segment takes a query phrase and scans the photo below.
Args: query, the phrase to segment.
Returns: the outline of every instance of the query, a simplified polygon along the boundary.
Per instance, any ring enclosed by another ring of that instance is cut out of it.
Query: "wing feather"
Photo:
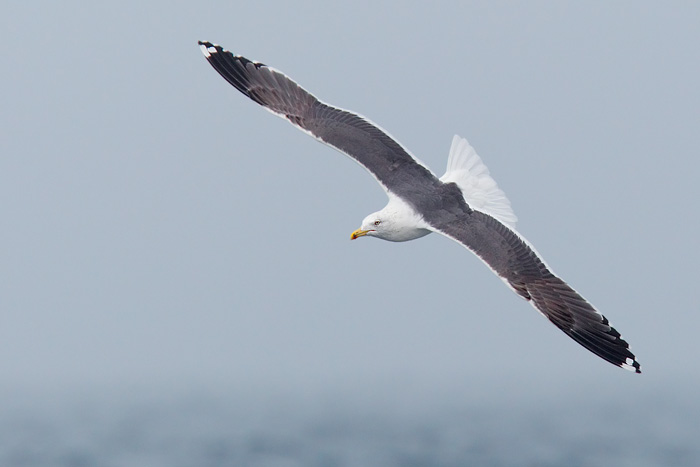
[[[527,241],[516,232],[493,217],[477,210],[473,210],[447,222],[431,221],[436,231],[458,242],[478,256],[517,293],[528,301],[557,327],[585,348],[612,364],[641,373],[640,365],[631,351],[629,345],[603,315],[569,285],[553,273]]]
[[[287,120],[306,133],[347,155],[366,168],[385,189],[403,198],[412,195],[434,193],[440,181],[430,170],[414,157],[383,129],[358,114],[323,103],[284,74],[270,67],[233,54],[219,46],[208,42],[199,42],[202,51],[213,68],[234,87],[254,101],[273,113]]]

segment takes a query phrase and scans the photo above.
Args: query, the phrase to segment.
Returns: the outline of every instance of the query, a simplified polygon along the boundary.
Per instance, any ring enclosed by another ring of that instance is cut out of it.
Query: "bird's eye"
[[[380,225],[381,221],[380,220],[376,220],[374,223],[375,227],[376,226]]]

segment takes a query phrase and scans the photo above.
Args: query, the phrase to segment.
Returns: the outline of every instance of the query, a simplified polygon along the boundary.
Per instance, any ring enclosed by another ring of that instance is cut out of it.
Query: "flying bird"
[[[498,187],[478,155],[465,139],[454,136],[449,154],[446,174],[439,178],[385,131],[361,115],[326,104],[305,90],[287,76],[276,69],[234,54],[215,44],[199,41],[200,48],[207,60],[222,77],[242,93],[272,113],[287,120],[304,132],[350,157],[371,173],[388,194],[388,203],[384,208],[365,217],[360,227],[351,234],[351,239],[367,236],[398,242],[416,239],[435,232],[454,240],[474,253],[516,293],[529,302],[557,327],[585,348],[614,365],[641,373],[640,365],[619,332],[589,302],[553,273],[529,242],[515,230],[516,218],[504,193]]]

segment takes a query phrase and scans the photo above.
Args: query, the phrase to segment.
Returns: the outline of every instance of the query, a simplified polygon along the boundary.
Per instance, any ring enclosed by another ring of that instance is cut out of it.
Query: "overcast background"
[[[379,413],[390,422],[486,407],[496,435],[525,409],[573,420],[597,406],[605,416],[580,431],[587,440],[609,421],[626,416],[612,437],[645,425],[654,439],[668,439],[666,465],[692,465],[699,433],[687,433],[687,423],[699,417],[698,330],[699,199],[700,7],[690,2],[445,2],[430,6],[422,2],[228,2],[5,2],[0,15],[0,242],[0,392],[4,414],[20,420],[70,408],[84,414],[100,406],[102,427],[123,415],[110,407],[142,407],[208,419],[184,400],[206,405],[213,415],[244,406],[263,427],[280,414],[270,407],[287,407],[302,424],[306,415]],[[556,272],[600,309],[629,342],[642,365],[642,376],[621,370],[590,354],[552,326],[461,246],[436,235],[401,244],[348,237],[366,215],[385,206],[385,193],[361,167],[261,109],[229,86],[206,62],[196,43],[206,39],[283,71],[322,100],[364,114],[387,130],[437,173],[443,173],[453,133],[468,138],[512,202],[520,229]],[[37,443],[0,443],[6,465],[40,465],[30,452]],[[114,465],[98,450],[85,465]],[[135,455],[132,465],[154,465],[164,458],[155,455],[147,462]],[[54,454],[70,465],[58,440]],[[56,428],[72,417],[52,415]],[[356,465],[338,453],[335,465]],[[253,428],[240,422],[241,437]]]

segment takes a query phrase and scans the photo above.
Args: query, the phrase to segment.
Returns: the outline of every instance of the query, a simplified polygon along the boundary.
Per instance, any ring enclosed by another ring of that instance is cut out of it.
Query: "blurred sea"
[[[39,402],[32,398],[0,407],[0,466],[131,467],[299,466],[322,467],[361,466],[610,466],[700,466],[700,425],[697,406],[667,399],[655,406],[632,400],[625,406],[601,403],[592,396],[554,402],[495,404],[440,402],[421,407],[411,404],[369,402],[343,397],[273,399],[198,394],[164,397],[124,393],[120,396],[85,399],[77,398]]]

